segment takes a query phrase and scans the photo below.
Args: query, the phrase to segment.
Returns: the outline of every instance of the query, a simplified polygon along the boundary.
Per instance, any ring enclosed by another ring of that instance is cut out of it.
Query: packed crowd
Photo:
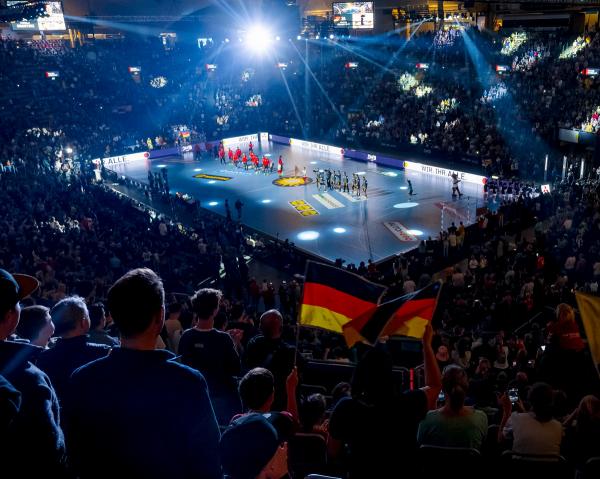
[[[247,65],[235,59],[232,48],[218,48],[211,44],[198,51],[176,44],[167,49],[157,40],[131,39],[89,43],[70,50],[48,41],[31,44],[5,40],[1,42],[0,61],[14,66],[2,79],[2,109],[18,108],[24,113],[15,121],[3,125],[3,151],[9,151],[28,128],[56,127],[59,122],[79,154],[87,158],[123,151],[126,146],[147,147],[146,138],[160,139],[152,142],[152,148],[175,141],[178,127],[184,126],[194,139],[215,138],[258,129],[370,148],[415,148],[427,154],[449,156],[482,166],[487,173],[514,177],[525,170],[527,179],[542,179],[544,156],[550,154],[550,170],[559,171],[563,154],[557,150],[557,127],[574,127],[594,132],[597,122],[598,97],[595,77],[582,74],[583,69],[598,64],[597,35],[587,34],[574,42],[581,47],[565,55],[573,38],[559,33],[521,33],[505,37],[491,36],[468,28],[421,34],[417,28],[409,42],[396,39],[376,47],[360,46],[362,59],[354,53],[359,46],[340,38],[341,48],[311,42],[304,53],[292,43],[281,46],[285,67],[256,68],[256,59]],[[496,73],[496,65],[506,65],[509,71]],[[58,78],[47,78],[47,72],[58,72]]]
[[[131,60],[132,50],[94,44],[72,50],[2,41],[0,58],[16,68],[0,80],[4,112],[13,112],[19,100],[23,115],[0,115],[3,170],[0,177],[0,436],[4,468],[10,476],[48,474],[54,477],[108,477],[117,470],[132,477],[191,477],[274,478],[316,472],[352,477],[388,477],[393,470],[423,472],[429,464],[420,457],[419,446],[472,448],[491,462],[505,449],[523,455],[565,456],[569,467],[583,471],[589,458],[599,456],[600,408],[598,377],[575,318],[573,291],[597,294],[600,277],[600,193],[598,180],[569,181],[545,196],[527,195],[527,184],[502,180],[489,185],[489,195],[500,195],[498,208],[485,214],[471,230],[458,222],[384,269],[371,262],[347,268],[374,281],[387,284],[389,297],[412,293],[438,276],[445,282],[432,326],[425,332],[415,365],[424,375],[415,388],[398,376],[393,357],[396,338],[348,349],[341,337],[295,325],[301,294],[301,281],[259,282],[249,277],[245,257],[264,247],[260,238],[249,238],[240,222],[195,212],[192,228],[180,226],[92,179],[88,158],[120,151],[148,136],[171,135],[164,125],[187,124],[198,134],[221,135],[213,114],[231,112],[229,129],[278,124],[291,131],[320,129],[316,134],[367,138],[364,128],[378,128],[375,141],[403,138],[418,131],[429,134],[423,144],[449,152],[455,138],[469,138],[473,129],[492,132],[468,144],[497,152],[506,148],[482,104],[466,110],[471,89],[449,81],[446,92],[427,73],[399,90],[396,76],[385,74],[383,79],[348,70],[341,82],[335,69],[316,72],[326,91],[339,92],[319,114],[322,124],[299,122],[292,109],[276,108],[279,92],[263,96],[260,106],[236,107],[248,98],[227,87],[197,97],[200,87],[218,83],[198,64],[199,83],[182,74],[180,81],[161,71],[170,81],[161,89],[122,73],[134,64],[144,71],[164,62],[186,61],[180,52],[158,50],[148,59]],[[445,97],[457,100],[440,114],[454,125],[446,135],[436,134],[433,111]],[[466,58],[452,53],[465,40],[453,33],[437,40],[449,64]],[[50,58],[62,75],[53,83],[30,68]],[[150,105],[159,109],[137,124],[127,124],[126,104],[135,112]],[[533,75],[537,64],[522,73],[523,91],[539,94]],[[568,59],[553,66],[566,83],[578,65]],[[307,382],[316,367],[324,376],[334,366],[333,381]],[[346,131],[334,129],[340,111],[352,119]],[[596,37],[580,53],[593,63]],[[422,81],[434,90],[420,97],[411,93]],[[19,82],[33,90],[33,96],[15,97]],[[60,105],[47,118],[41,105],[53,100]],[[294,245],[282,242],[282,270]],[[199,283],[210,276],[222,290],[202,288]],[[520,98],[512,79],[506,83],[513,101]],[[399,114],[409,108],[422,109],[423,117]],[[559,38],[547,43],[549,51],[565,43]],[[425,116],[431,129],[415,128]],[[307,104],[306,119],[320,110]],[[361,86],[370,92],[367,97],[355,96]],[[287,273],[302,272],[300,260]],[[356,104],[372,109],[370,113],[356,111]],[[98,70],[99,60],[115,66]],[[389,90],[371,86],[385,80]],[[572,113],[561,107],[554,118]],[[252,85],[252,73],[239,80]],[[543,137],[549,126],[538,126]]]

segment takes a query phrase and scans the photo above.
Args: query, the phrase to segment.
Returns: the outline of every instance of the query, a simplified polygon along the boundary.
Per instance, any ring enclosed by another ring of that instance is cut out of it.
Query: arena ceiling
[[[68,15],[79,16],[93,15],[98,16],[119,16],[123,15],[130,16],[136,15],[145,16],[153,16],[176,15],[184,16],[196,13],[208,8],[213,8],[226,5],[226,8],[253,10],[272,4],[285,4],[287,0],[162,0],[140,0],[136,1],[126,0],[63,0],[64,10]],[[301,11],[308,9],[331,9],[331,0],[295,0]]]

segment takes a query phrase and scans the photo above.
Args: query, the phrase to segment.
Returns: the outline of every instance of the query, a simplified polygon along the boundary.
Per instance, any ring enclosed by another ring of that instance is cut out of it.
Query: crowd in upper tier
[[[329,101],[315,83],[309,89],[318,101],[304,102],[306,73],[295,58],[284,72],[297,109],[288,103],[287,91],[256,66],[228,62],[227,51],[208,46],[194,53],[179,47],[169,50],[151,40],[93,42],[73,49],[57,42],[0,42],[0,62],[11,67],[0,78],[0,450],[2,477],[186,477],[277,478],[319,473],[359,479],[430,473],[437,462],[458,473],[457,458],[423,446],[473,449],[469,458],[482,457],[486,474],[513,474],[521,468],[501,459],[501,451],[549,456],[559,477],[572,477],[575,470],[596,478],[587,461],[600,455],[600,383],[575,311],[574,290],[597,295],[600,278],[600,187],[596,175],[571,176],[548,195],[514,195],[472,227],[456,224],[390,265],[360,264],[346,267],[388,287],[389,297],[413,292],[438,276],[445,282],[431,329],[406,352],[396,338],[348,349],[340,336],[298,327],[296,320],[301,298],[301,278],[291,275],[304,272],[304,256],[290,244],[248,234],[242,222],[194,209],[185,227],[94,180],[88,159],[136,148],[173,142],[173,129],[185,124],[197,140],[262,129],[372,147],[407,147],[474,159],[490,171],[528,179],[541,176],[541,155],[551,152],[551,177],[558,175],[562,162],[555,128],[572,125],[593,132],[597,122],[597,80],[580,75],[581,68],[595,66],[598,37],[591,34],[577,39],[552,33],[497,39],[470,31],[416,35],[396,56],[397,45],[370,57],[387,70],[361,59],[356,71],[343,66],[356,58],[346,50],[310,45],[309,65]],[[269,260],[279,273],[266,279],[250,277],[247,257]],[[494,64],[509,64],[515,71],[501,77],[481,69]],[[415,71],[416,62],[430,63],[429,69]],[[56,81],[46,77],[46,70],[60,72]],[[207,62],[219,65],[215,72],[206,71]],[[413,379],[401,367],[414,369]],[[214,289],[200,285],[207,278]]]
[[[261,130],[374,149],[409,149],[433,156],[449,157],[474,163],[490,174],[542,179],[545,154],[550,156],[549,173],[559,175],[564,154],[574,154],[573,163],[589,158],[589,153],[560,149],[557,134],[560,127],[597,130],[600,101],[596,77],[583,72],[598,65],[598,36],[591,32],[576,37],[559,32],[492,35],[468,29],[420,33],[418,28],[409,41],[395,36],[381,44],[365,45],[344,38],[303,43],[281,41],[277,45],[277,62],[268,54],[264,57],[242,56],[238,44],[209,44],[200,49],[182,42],[167,48],[157,39],[132,37],[121,40],[89,42],[72,48],[55,41],[0,41],[0,62],[11,67],[0,80],[3,162],[31,127],[63,131],[78,153],[87,158],[121,152],[126,146],[147,146],[147,138],[172,143],[175,129],[185,125],[195,139],[214,139]],[[508,72],[496,72],[496,66],[507,66]]]

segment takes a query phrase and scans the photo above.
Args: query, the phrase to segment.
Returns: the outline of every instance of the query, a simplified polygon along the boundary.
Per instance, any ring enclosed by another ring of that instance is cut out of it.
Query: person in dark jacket
[[[260,329],[262,334],[254,337],[248,344],[245,357],[245,364],[248,369],[259,367],[267,369],[272,373],[275,379],[275,398],[272,406],[273,410],[280,411],[286,408],[287,400],[286,387],[285,389],[286,380],[294,367],[295,348],[287,343],[281,338],[283,326],[283,319],[279,311],[273,309],[265,312],[260,319]]]
[[[221,477],[218,449],[220,434],[204,377],[197,371],[174,361],[175,355],[167,350],[155,350],[157,338],[163,328],[165,307],[162,281],[152,270],[144,268],[130,271],[118,280],[108,292],[108,309],[121,334],[121,347],[113,349],[109,355],[77,369],[72,376],[65,405],[67,442],[74,469],[81,479],[95,478],[126,477],[151,479],[170,478],[216,479]]]
[[[206,288],[198,290],[191,299],[195,322],[195,326],[185,331],[180,340],[178,350],[184,364],[201,372],[206,378],[219,424],[227,426],[233,416],[241,412],[242,408],[237,389],[237,379],[242,369],[233,336],[239,345],[241,341],[241,336],[217,330],[214,326],[215,318],[218,314],[222,295],[221,291]]]
[[[8,434],[9,428],[12,424],[20,410],[22,401],[20,392],[15,389],[14,387],[4,376],[0,375],[0,446],[3,446],[9,439]]]
[[[54,347],[43,352],[37,362],[37,366],[49,375],[60,401],[62,400],[68,380],[75,369],[94,360],[107,355],[110,350],[109,346],[90,343],[88,335],[90,328],[90,320],[88,310],[83,298],[76,296],[72,296],[59,301],[50,311],[55,328],[55,334],[59,337]]]
[[[48,376],[32,363],[43,348],[23,343],[14,342],[6,340],[15,332],[20,316],[20,301],[34,292],[39,284],[35,278],[24,275],[13,275],[0,268],[0,373],[20,394],[21,400],[19,410],[7,426],[6,440],[0,449],[3,473],[7,477],[63,477],[65,472],[65,446],[63,433],[59,424],[59,409],[58,400]]]

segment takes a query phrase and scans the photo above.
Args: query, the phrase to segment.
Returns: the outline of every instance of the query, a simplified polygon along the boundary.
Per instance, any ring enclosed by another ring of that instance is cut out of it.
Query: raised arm
[[[425,385],[422,389],[425,393],[427,397],[428,410],[434,409],[436,407],[437,399],[441,390],[441,373],[432,347],[433,329],[430,323],[426,327],[424,335],[422,340],[423,344],[424,368],[425,376]]]
[[[288,376],[286,381],[287,404],[286,408],[288,412],[292,415],[295,422],[299,425],[299,415],[297,403],[297,397],[298,375],[298,371],[296,366],[294,366],[291,372]]]

